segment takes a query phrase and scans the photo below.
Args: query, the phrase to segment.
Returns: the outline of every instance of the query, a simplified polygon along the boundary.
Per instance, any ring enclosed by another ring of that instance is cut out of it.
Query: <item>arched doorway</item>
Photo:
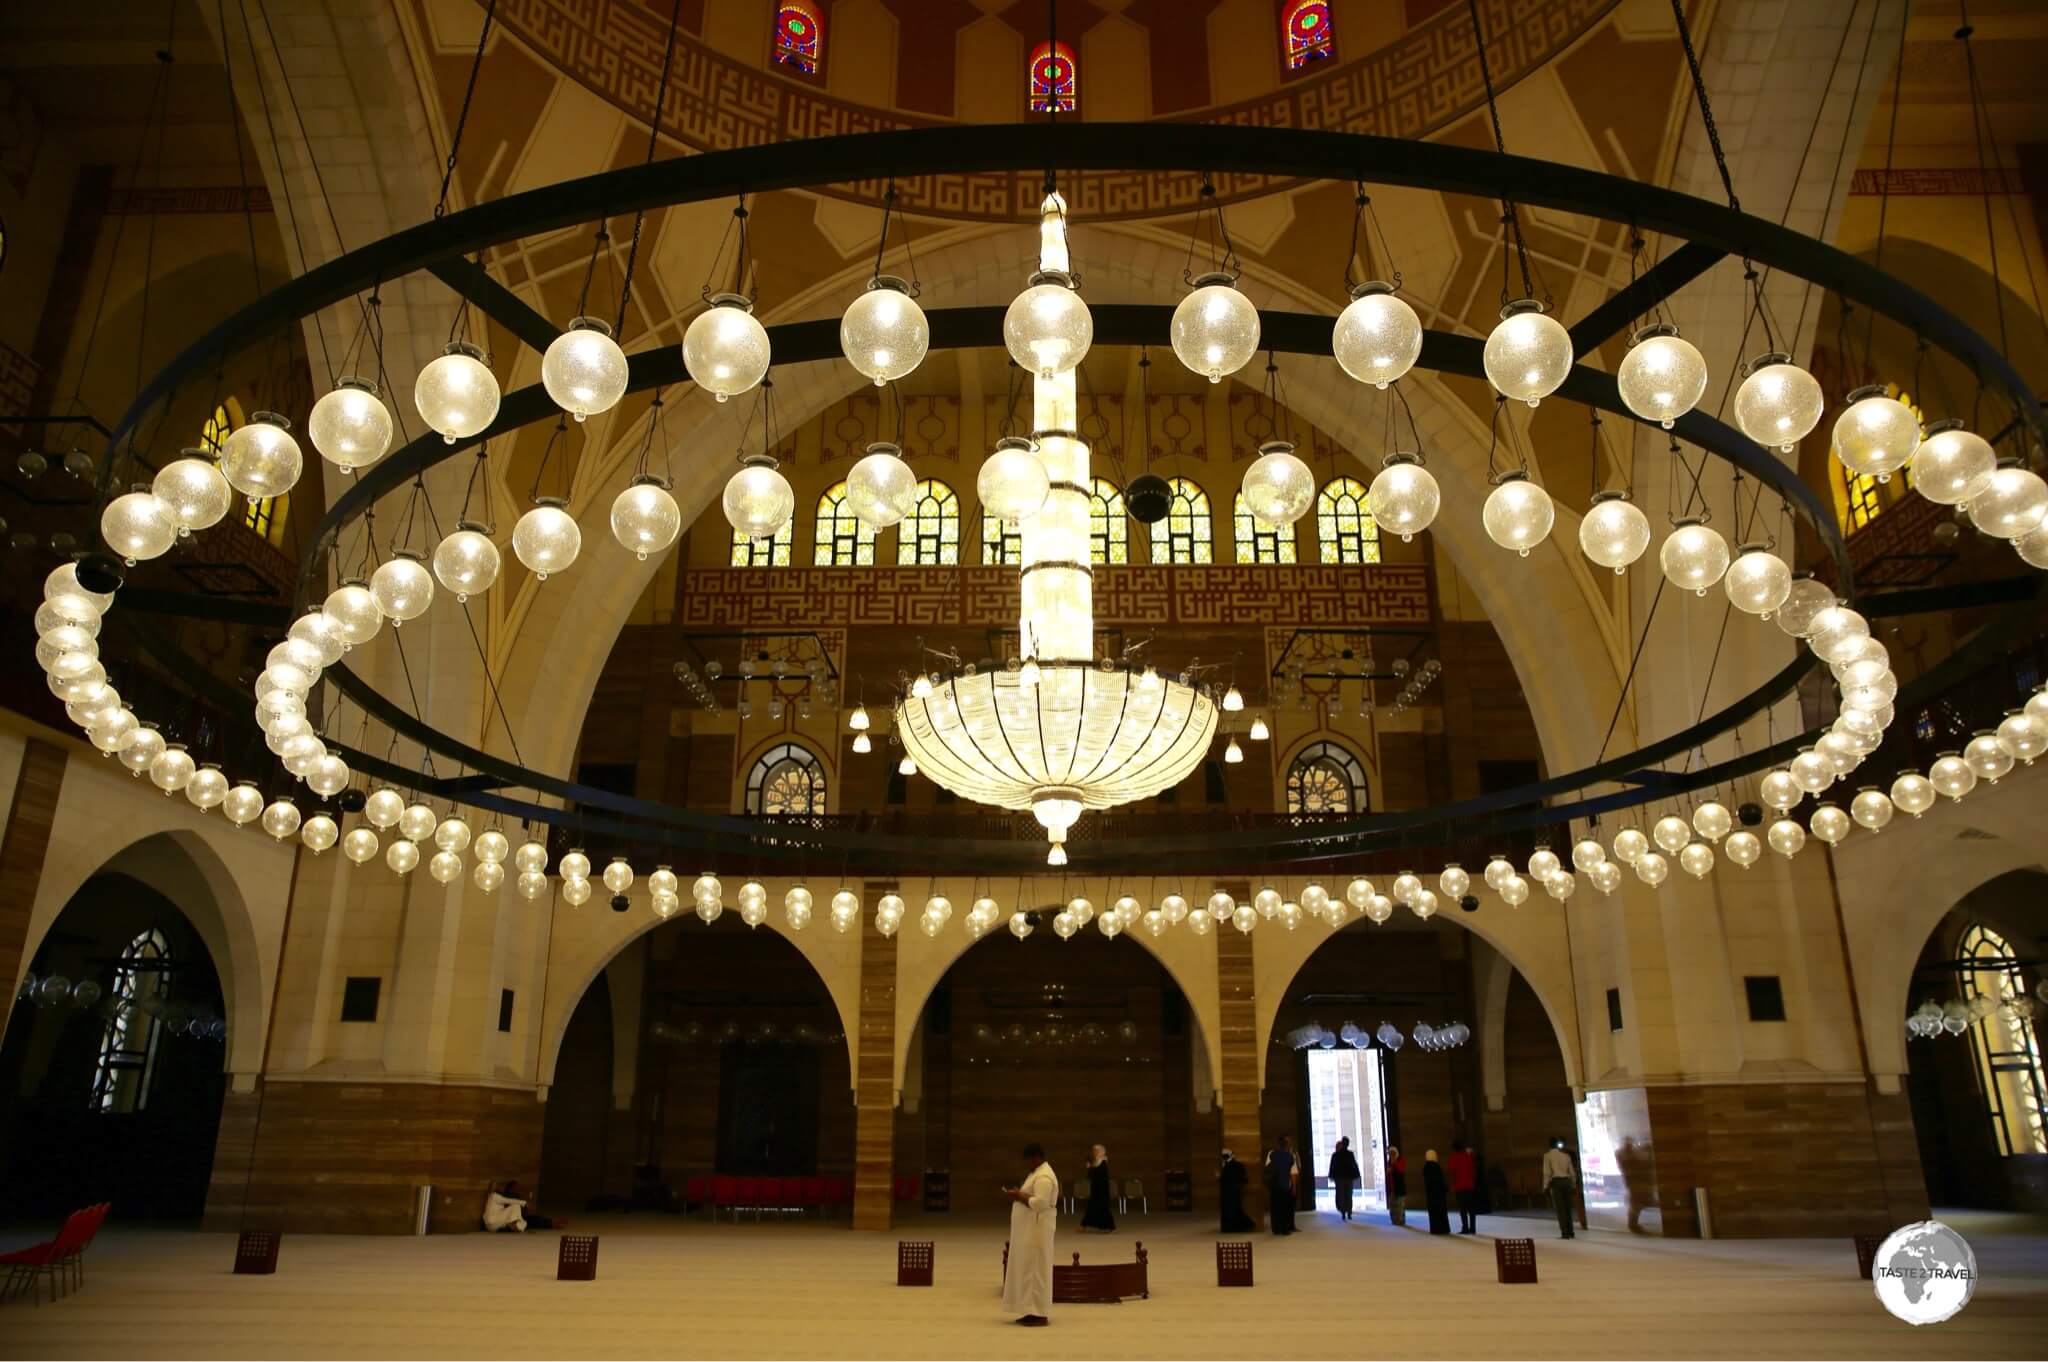
[[[205,1204],[225,1088],[223,1052],[227,1031],[220,974],[199,932],[173,902],[143,880],[104,871],[88,879],[67,903],[38,946],[0,1042],[0,1183],[10,1188],[10,1211],[42,1218],[108,1200],[122,1220],[196,1221]]]

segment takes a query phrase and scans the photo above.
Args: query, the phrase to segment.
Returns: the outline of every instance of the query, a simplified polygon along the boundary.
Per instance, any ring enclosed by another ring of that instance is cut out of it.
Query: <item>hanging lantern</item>
[[[1004,437],[996,441],[993,452],[984,462],[977,477],[977,490],[984,512],[1008,523],[1018,523],[1036,514],[1044,504],[1050,488],[1049,474],[1030,441],[1016,437]]]
[[[1928,778],[1915,772],[1904,772],[1897,777],[1891,786],[1889,797],[1895,808],[1906,812],[1915,818],[1922,816],[1936,801],[1937,791]]]
[[[263,796],[253,782],[243,781],[235,784],[225,795],[222,805],[225,816],[237,826],[243,826],[255,820],[262,813],[264,806]]]
[[[1665,856],[1657,851],[1646,851],[1634,861],[1634,869],[1640,881],[1654,888],[1662,884],[1668,876],[1669,864]]]
[[[503,833],[495,828],[490,828],[477,835],[474,842],[473,853],[480,864],[502,864],[511,852],[510,842]]]
[[[547,346],[542,362],[542,383],[552,401],[579,422],[614,407],[622,398],[628,382],[628,359],[613,338],[610,324],[594,317],[579,316]]]
[[[87,589],[77,578],[77,562],[65,562],[52,570],[45,580],[43,600],[64,618],[75,622],[96,619],[110,607],[114,599],[111,591],[103,592]]]
[[[1610,895],[1621,883],[1623,872],[1620,864],[1613,861],[1604,861],[1585,872],[1587,876],[1604,895]]]
[[[339,836],[338,828],[331,817],[322,811],[304,820],[299,830],[302,844],[318,856],[334,846]]]
[[[1564,327],[1547,315],[1541,303],[1531,298],[1508,303],[1484,345],[1483,363],[1488,380],[1496,390],[1508,398],[1522,400],[1534,407],[1559,387],[1570,372],[1574,358],[1572,342]]]
[[[878,442],[868,445],[866,454],[849,471],[846,481],[846,502],[863,527],[876,531],[894,526],[907,517],[915,504],[917,477],[901,456],[900,447],[892,443]]]
[[[1792,578],[1790,567],[1763,544],[1750,544],[1739,547],[1737,556],[1725,572],[1724,588],[1732,605],[1743,611],[1766,620],[1785,603],[1791,590]]]
[[[1234,277],[1227,273],[1208,273],[1193,279],[1194,290],[1177,305],[1170,326],[1171,345],[1176,356],[1192,372],[1205,376],[1212,384],[1243,367],[1257,351],[1261,328],[1256,307],[1237,290]]]
[[[1257,458],[1247,467],[1242,480],[1242,497],[1256,524],[1265,529],[1276,529],[1291,525],[1306,514],[1315,497],[1314,476],[1308,465],[1297,456],[1291,443],[1275,440],[1260,444]]]
[[[1397,452],[1388,455],[1379,473],[1374,477],[1368,495],[1368,505],[1377,525],[1400,536],[1403,542],[1412,541],[1414,535],[1427,529],[1436,517],[1441,497],[1437,482],[1414,454]]]
[[[787,926],[794,931],[804,930],[811,920],[814,901],[812,891],[800,884],[788,889],[784,898],[785,920]]]
[[[1715,855],[1711,846],[1702,842],[1689,842],[1678,852],[1678,861],[1681,869],[1696,879],[1702,878],[1711,871],[1715,860]]]
[[[342,839],[342,849],[347,859],[358,866],[364,864],[376,857],[381,847],[376,833],[367,828],[358,827],[349,831]]]
[[[1510,470],[1498,476],[1482,510],[1482,523],[1489,537],[1500,547],[1513,550],[1525,557],[1548,536],[1554,521],[1555,511],[1551,497],[1542,487],[1530,480],[1525,470]]]
[[[1869,636],[1869,622],[1859,613],[1844,606],[1833,606],[1818,612],[1810,621],[1806,637],[1809,647],[1818,658],[1831,664],[1848,660]]]
[[[1092,315],[1071,282],[1071,276],[1060,270],[1043,270],[1031,276],[1028,287],[1013,300],[1006,311],[1003,328],[1006,347],[1014,360],[1028,372],[1045,381],[1076,368],[1092,344]]]
[[[305,644],[314,649],[319,665],[325,667],[339,660],[346,647],[346,640],[338,626],[322,609],[316,608],[294,620],[287,637]]]
[[[450,343],[441,355],[421,369],[415,385],[415,404],[422,418],[451,445],[485,430],[496,418],[500,403],[500,386],[485,361],[485,352],[478,346],[460,341]]]
[[[1249,935],[1259,923],[1260,915],[1250,906],[1239,906],[1231,916],[1231,924],[1242,934]]]
[[[1962,759],[1977,777],[1994,784],[2013,769],[2014,759],[1999,742],[1995,733],[1990,731],[1979,731],[1963,749]]]
[[[432,558],[433,575],[443,587],[453,592],[458,603],[466,603],[471,595],[485,592],[495,583],[501,568],[501,554],[491,539],[488,527],[468,521],[459,521],[456,529],[444,538],[436,548]]]
[[[1612,845],[1615,859],[1623,864],[1632,864],[1650,849],[1650,840],[1637,828],[1626,828],[1616,834]]]
[[[1337,319],[1333,333],[1333,354],[1344,371],[1355,379],[1383,390],[1410,370],[1421,352],[1424,328],[1413,308],[1395,294],[1393,285],[1379,280],[1354,286],[1350,302]]]
[[[1673,816],[1666,816],[1659,819],[1653,827],[1651,836],[1655,843],[1667,853],[1676,853],[1691,840],[1692,831],[1684,819]]]
[[[1965,506],[1973,526],[1983,533],[1998,539],[2015,539],[2039,527],[2048,517],[2048,483],[2013,459],[2001,462],[1985,485]]]
[[[577,560],[581,545],[580,527],[567,510],[567,500],[558,498],[537,498],[532,509],[521,516],[514,529],[513,544],[515,555],[541,581],[546,581],[551,574],[567,570]]]
[[[466,821],[458,816],[453,815],[437,824],[432,836],[437,849],[454,853],[459,853],[469,848],[472,838],[472,832]]]
[[[1921,436],[1920,424],[1910,407],[1889,395],[1883,386],[1866,386],[1848,394],[1848,405],[1835,422],[1832,444],[1835,456],[1852,475],[1874,477],[1878,482],[1888,482],[1892,473],[1905,466],[1918,448]]]
[[[1858,792],[1851,803],[1849,813],[1856,823],[1874,832],[1880,830],[1891,821],[1894,811],[1893,803],[1885,793],[1873,787],[1866,787]]]
[[[1589,837],[1579,840],[1573,847],[1571,855],[1574,867],[1581,872],[1586,872],[1607,860],[1605,848],[1595,839]]]
[[[1776,613],[1776,621],[1781,630],[1794,637],[1806,637],[1819,613],[1837,604],[1836,598],[1830,588],[1808,574],[1799,574],[1793,578],[1785,601]]]
[[[288,798],[280,798],[265,808],[261,816],[261,826],[275,839],[280,840],[298,831],[301,823],[301,817],[293,801]]]
[[[1723,844],[1723,854],[1737,866],[1746,869],[1755,864],[1761,855],[1762,845],[1757,836],[1745,829],[1731,833]]]
[[[442,851],[438,851],[429,858],[428,867],[430,876],[437,882],[446,885],[461,877],[463,865],[461,858],[453,853]]]
[[[148,774],[151,782],[168,795],[185,788],[193,777],[196,766],[183,744],[170,744],[149,763]]]
[[[2048,518],[2041,525],[2014,538],[2010,541],[2017,555],[2031,567],[2048,569]]]
[[[145,486],[137,485],[134,489],[110,501],[102,513],[100,525],[103,541],[129,565],[161,556],[178,538],[179,522],[171,507]]]
[[[1775,821],[1767,831],[1766,840],[1773,851],[1788,859],[1798,854],[1806,843],[1806,831],[1796,822],[1786,817]]]
[[[1816,426],[1824,410],[1824,397],[1820,386],[1810,373],[1792,363],[1788,354],[1768,353],[1750,362],[1735,398],[1736,423],[1743,433],[1762,445],[1788,453]]]
[[[1692,816],[1692,827],[1699,836],[1710,842],[1717,842],[1727,835],[1732,825],[1732,817],[1725,806],[1716,801],[1709,801],[1697,807]]]
[[[1511,907],[1520,907],[1530,895],[1530,886],[1528,881],[1519,874],[1511,874],[1502,881],[1498,889],[1499,894],[1505,904]],[[1428,916],[1421,914],[1418,910],[1418,916]]]
[[[154,724],[144,723],[139,725],[129,740],[119,751],[119,760],[132,774],[139,776],[148,770],[167,748],[167,743]]]
[[[384,617],[366,583],[358,579],[348,579],[327,597],[321,611],[331,619],[347,645],[355,646],[367,643],[381,630]]]
[[[1704,393],[1708,379],[1707,365],[1699,350],[1680,336],[1675,325],[1657,324],[1637,330],[1616,373],[1619,396],[1630,411],[1643,420],[1657,422],[1663,429],[1671,429],[1678,418],[1693,410]]]
[[[772,539],[794,514],[795,497],[788,481],[778,470],[776,461],[771,455],[755,454],[742,457],[740,468],[729,479],[724,490],[723,506],[726,517],[735,531],[756,540]]]
[[[614,894],[624,894],[634,882],[634,874],[628,862],[622,857],[615,857],[606,866],[602,875],[602,881],[607,889]]]
[[[866,291],[847,308],[840,325],[840,344],[849,362],[878,387],[909,375],[924,360],[929,344],[929,326],[923,310],[911,295],[909,283],[896,276],[878,275],[869,282]]]
[[[2023,710],[2012,710],[2005,715],[1996,731],[1996,742],[2011,757],[2029,765],[2048,748],[2048,731]]]
[[[1912,489],[1938,505],[1965,505],[1986,488],[1997,468],[1997,456],[1992,446],[1980,436],[1968,431],[1960,420],[1951,419],[1933,424],[1907,464]]]
[[[693,320],[685,333],[682,349],[685,368],[692,380],[722,403],[759,385],[770,365],[770,342],[766,330],[752,314],[753,302],[741,294],[721,293],[709,298],[710,306]]]
[[[440,820],[431,807],[417,802],[405,808],[398,821],[400,832],[406,839],[417,843],[430,841]]]
[[[560,890],[563,901],[575,908],[580,908],[588,902],[593,892],[589,881],[584,878],[571,878],[564,876]],[[539,890],[545,891],[545,877],[532,872],[522,872],[519,878],[520,892],[525,895],[530,875],[540,881]],[[699,904],[699,917],[705,917],[705,907]],[[716,918],[717,912],[713,911],[707,921]]]
[[[1704,597],[1708,588],[1720,580],[1729,567],[1730,555],[1725,540],[1699,518],[1685,518],[1675,522],[1673,531],[1660,547],[1660,563],[1667,579],[1672,585]]]
[[[1768,773],[1759,784],[1760,799],[1767,806],[1780,811],[1788,810],[1796,806],[1806,793],[1787,769],[1775,769]]]
[[[315,761],[306,776],[307,785],[317,794],[324,798],[332,797],[348,786],[351,776],[350,769],[341,757],[328,751]]]
[[[478,890],[488,894],[495,893],[502,887],[506,871],[501,863],[478,860],[472,871],[472,882]]]
[[[371,577],[370,590],[380,612],[396,626],[423,614],[431,605],[434,592],[433,577],[417,555],[409,551],[400,550],[378,567]]]
[[[1651,538],[1650,524],[1644,513],[1631,502],[1627,491],[1611,490],[1595,494],[1589,512],[1581,519],[1579,535],[1582,550],[1588,559],[1620,574],[1641,557]]]
[[[253,414],[250,422],[230,433],[223,447],[222,471],[229,484],[252,501],[271,499],[289,492],[303,473],[303,460],[299,445],[289,432],[290,422],[276,413],[260,411]]]
[[[1831,847],[1837,845],[1847,837],[1852,826],[1849,816],[1836,805],[1824,804],[1815,809],[1809,820],[1809,827],[1813,835]]]
[[[546,870],[548,858],[545,846],[537,841],[526,841],[513,854],[512,863],[519,872],[539,872]]]
[[[221,804],[225,798],[229,788],[226,778],[217,766],[210,764],[197,768],[185,786],[185,794],[189,803],[203,813]]]
[[[1837,775],[1832,762],[1827,755],[1809,747],[1799,752],[1788,765],[1787,770],[1792,779],[1804,793],[1817,794],[1832,784]]]
[[[209,528],[224,518],[232,503],[232,489],[213,459],[197,449],[187,449],[156,474],[150,490],[169,509],[180,537]]]
[[[1216,921],[1215,917],[1204,909],[1196,908],[1190,910],[1186,923],[1188,931],[1197,938],[1203,938],[1211,935]]]
[[[318,454],[347,473],[375,464],[388,451],[394,428],[393,416],[380,399],[376,386],[365,378],[345,376],[313,405],[308,420],[308,434]]]

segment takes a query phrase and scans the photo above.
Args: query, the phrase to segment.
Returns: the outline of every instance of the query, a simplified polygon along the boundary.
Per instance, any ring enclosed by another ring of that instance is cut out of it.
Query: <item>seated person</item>
[[[566,1228],[567,1221],[558,1221],[529,1208],[530,1198],[518,1180],[509,1180],[488,1192],[482,1216],[482,1227],[487,1233],[510,1229],[524,1232],[530,1228]]]

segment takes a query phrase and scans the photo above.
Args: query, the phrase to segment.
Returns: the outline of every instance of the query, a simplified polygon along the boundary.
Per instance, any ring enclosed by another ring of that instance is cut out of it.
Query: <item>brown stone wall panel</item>
[[[234,1232],[242,1228],[245,1199],[257,1126],[258,1093],[237,1093],[231,1090],[225,1094],[215,1144],[209,1190],[200,1228],[210,1232]]]
[[[894,886],[869,884],[860,929],[862,935],[859,1028],[855,1090],[853,1226],[857,1229],[887,1230],[892,1225],[896,1104],[894,1080],[897,941],[876,931],[872,919],[872,903]]]
[[[36,900],[67,758],[63,748],[31,738],[25,747],[0,847],[0,977],[10,988],[21,969],[33,907]]]

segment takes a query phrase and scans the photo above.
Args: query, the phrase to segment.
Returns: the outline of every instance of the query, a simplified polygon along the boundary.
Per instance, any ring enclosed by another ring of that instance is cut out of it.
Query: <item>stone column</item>
[[[1223,1143],[1256,1175],[1261,1151],[1260,1100],[1261,1082],[1252,937],[1220,921],[1216,928],[1220,1024],[1219,1035]],[[1252,894],[1249,882],[1218,886],[1242,903]],[[1257,1221],[1256,1197],[1247,1196],[1246,1211]]]
[[[867,883],[861,933],[859,1028],[855,1089],[855,1162],[852,1222],[854,1229],[886,1230],[892,1227],[896,1090],[895,1083],[897,943],[893,936],[884,936],[874,928],[872,912],[875,901],[895,888],[894,884]]]

